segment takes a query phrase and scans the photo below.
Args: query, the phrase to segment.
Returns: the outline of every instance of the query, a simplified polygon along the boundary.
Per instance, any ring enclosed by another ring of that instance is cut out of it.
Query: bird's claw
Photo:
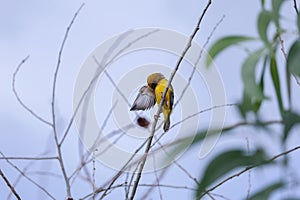
[[[159,115],[154,115],[154,119],[157,120],[159,119]]]

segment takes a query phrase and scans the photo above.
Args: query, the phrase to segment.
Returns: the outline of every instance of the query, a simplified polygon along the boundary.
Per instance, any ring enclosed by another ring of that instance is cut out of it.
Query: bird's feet
[[[157,120],[159,119],[159,115],[154,115],[154,119]]]

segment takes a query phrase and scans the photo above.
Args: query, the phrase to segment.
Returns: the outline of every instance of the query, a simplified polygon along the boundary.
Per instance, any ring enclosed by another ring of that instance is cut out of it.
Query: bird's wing
[[[153,89],[147,86],[143,86],[140,90],[139,93],[136,98],[130,110],[132,111],[137,110],[145,110],[149,109],[154,106],[156,101],[155,99],[155,95]]]

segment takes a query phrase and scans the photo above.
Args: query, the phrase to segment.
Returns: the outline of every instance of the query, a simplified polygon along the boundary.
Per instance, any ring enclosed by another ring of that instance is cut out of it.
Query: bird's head
[[[150,75],[149,75],[147,79],[147,83],[150,88],[155,89],[156,86],[160,80],[166,78],[160,73],[154,73]]]

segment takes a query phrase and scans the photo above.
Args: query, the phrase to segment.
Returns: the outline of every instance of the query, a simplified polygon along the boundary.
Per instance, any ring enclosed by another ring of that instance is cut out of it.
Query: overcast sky
[[[19,62],[29,54],[29,59],[18,74],[16,86],[24,102],[44,118],[50,121],[51,117],[51,91],[53,74],[57,60],[58,52],[66,28],[75,12],[83,2],[79,1],[22,1],[11,0],[1,2],[0,11],[0,94],[1,98],[0,109],[0,151],[7,156],[33,156],[43,153],[46,149],[55,152],[53,148],[54,143],[51,129],[35,119],[19,105],[12,91],[12,75]],[[138,28],[151,27],[173,30],[184,35],[190,35],[207,1],[196,1],[188,0],[184,1],[164,0],[143,1],[139,0],[127,1],[103,1],[87,0],[82,10],[73,26],[65,47],[58,82],[57,98],[59,117],[58,122],[59,128],[63,129],[68,119],[72,114],[73,92],[77,76],[83,63],[93,50],[106,40],[125,31]],[[205,16],[200,30],[195,39],[196,43],[203,44],[206,40],[214,26],[225,15],[224,19],[215,32],[211,40],[213,41],[223,36],[231,34],[257,36],[256,27],[256,18],[260,8],[260,0],[254,0],[242,1],[234,0],[214,1]],[[218,57],[216,64],[219,69],[225,88],[228,103],[235,103],[241,97],[242,85],[240,75],[240,65],[246,54],[243,48],[232,48]],[[272,156],[282,150],[273,146],[279,145],[279,140],[265,135],[253,137],[251,131],[242,136],[237,130],[230,139],[220,140],[211,154],[212,156],[226,148],[235,145],[245,147],[246,143],[245,137],[250,138],[250,146],[264,145]],[[115,79],[121,79],[116,68],[122,64],[127,63],[126,69],[130,70],[144,64],[157,63],[164,65],[174,65],[177,60],[175,56],[150,52],[151,57],[147,57],[147,52],[139,57],[131,56],[121,63],[116,63],[110,72],[112,76],[116,72]],[[243,198],[247,191],[247,176],[243,176],[222,187],[216,192],[235,199]],[[73,169],[78,160],[78,133],[74,127],[63,150],[67,159],[68,169]],[[252,185],[254,190],[280,176],[278,169],[274,168],[271,174],[267,171],[262,170],[253,175]],[[179,161],[188,165],[191,173],[198,177],[205,162],[197,158],[198,148],[193,155],[190,154]],[[40,181],[59,199],[64,198],[64,186],[62,181],[52,177],[58,184],[54,184],[48,180],[43,180],[42,176],[32,175],[35,180]],[[17,189],[24,199],[37,199],[46,197],[36,188],[24,180]],[[168,183],[195,186],[185,175],[173,166],[174,170],[166,174],[164,183]],[[284,27],[294,27],[295,18],[292,1],[288,1],[283,7],[284,18]],[[183,190],[179,192],[166,189],[164,195],[164,199],[184,199],[191,196],[192,192]],[[33,165],[33,169],[51,171],[60,174],[54,162],[41,161]],[[0,167],[12,181],[19,174],[4,161],[0,160]],[[226,124],[237,121],[237,115],[234,108],[228,108],[226,119]],[[90,191],[81,188],[77,182],[74,186],[74,196],[81,197]],[[8,190],[5,184],[0,180],[0,199],[6,198]],[[113,172],[108,168],[102,167],[98,174],[99,179],[108,174]],[[209,96],[197,93],[204,103],[198,106],[205,109]],[[294,134],[288,146],[293,147],[300,138]],[[266,118],[279,117],[279,113],[262,113]],[[288,46],[294,37],[287,34],[284,38]],[[19,161],[14,163],[23,168],[29,162]],[[238,185],[245,189],[232,195]],[[292,160],[294,169],[299,165],[299,160]],[[277,102],[271,102],[264,108],[272,108]],[[154,199],[159,198],[157,191],[150,197]],[[117,198],[123,191],[110,195]],[[267,177],[264,181],[256,179],[261,176]],[[279,127],[275,127],[275,134],[280,132]],[[280,68],[280,72],[284,73],[284,68]],[[294,158],[300,155],[294,152]],[[205,114],[203,118],[211,116]],[[148,180],[147,175],[143,182]],[[300,97],[295,94],[294,98]]]

